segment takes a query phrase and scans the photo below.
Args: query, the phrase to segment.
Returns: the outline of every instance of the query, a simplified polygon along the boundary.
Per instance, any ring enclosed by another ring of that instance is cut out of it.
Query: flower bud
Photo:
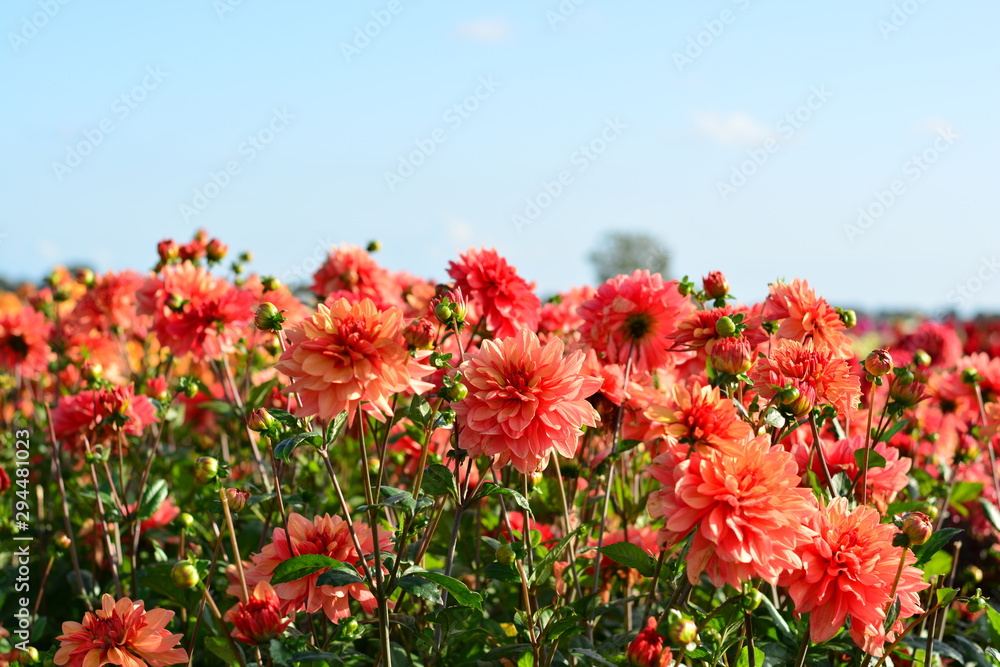
[[[165,264],[170,262],[179,258],[180,249],[178,244],[171,239],[158,242],[157,250],[160,261]]]
[[[185,396],[189,399],[194,399],[199,392],[199,387],[195,382],[191,382],[183,385],[183,392]]]
[[[673,656],[670,648],[665,645],[665,638],[657,632],[656,618],[650,618],[647,622],[646,626],[629,645],[626,651],[626,656],[631,667],[665,667],[673,664]]]
[[[381,249],[381,245],[380,241],[376,240],[371,240],[368,244],[366,248],[367,252],[371,253],[375,253]]]
[[[753,365],[753,352],[749,342],[744,338],[723,338],[714,342],[709,355],[713,366],[717,371],[731,375],[736,375],[747,373]]]
[[[264,292],[278,290],[281,286],[281,281],[277,278],[273,276],[265,276],[261,278],[261,284],[263,288]]]
[[[674,615],[668,628],[668,637],[671,639],[672,643],[684,646],[693,642],[697,639],[697,626],[692,618],[681,615]]]
[[[259,408],[252,411],[247,420],[247,424],[248,428],[256,432],[264,432],[270,430],[277,422],[265,408]]]
[[[461,401],[467,396],[468,392],[467,386],[461,382],[457,382],[449,387],[444,387],[442,391],[445,395],[446,400],[454,402]]]
[[[375,456],[368,457],[368,470],[370,474],[378,474],[381,467],[381,462],[379,458]]]
[[[185,529],[191,527],[194,523],[194,518],[190,513],[184,512],[178,516],[177,520],[181,527]]]
[[[95,282],[95,275],[92,269],[85,268],[77,270],[76,277],[77,282],[89,288],[94,286]]]
[[[98,361],[88,360],[83,365],[82,370],[81,368],[83,378],[89,382],[93,382],[99,379],[103,376],[103,367]]]
[[[763,595],[756,587],[745,591],[741,604],[745,612],[751,612],[757,609],[761,604],[763,600]]]
[[[255,314],[254,321],[255,325],[259,330],[266,331],[280,331],[282,328],[282,324],[286,319],[273,303],[269,302],[264,302],[258,308]]]
[[[723,338],[735,336],[737,329],[736,325],[729,316],[723,316],[718,319],[715,326],[716,333]]]
[[[904,407],[912,407],[925,398],[926,385],[912,380],[913,374],[909,373],[907,377],[899,376],[890,386],[890,398]],[[907,378],[911,381],[906,382]]]
[[[446,323],[450,321],[454,314],[449,304],[444,302],[437,304],[434,310],[435,315],[441,323]]]
[[[886,349],[878,349],[871,352],[864,361],[864,367],[867,373],[875,377],[880,377],[885,375],[893,369],[892,358]]]
[[[977,589],[976,594],[970,598],[966,605],[966,610],[969,612],[974,614],[982,611],[986,609],[987,605],[986,599],[982,595],[980,589]]]
[[[930,366],[932,362],[932,358],[925,350],[919,349],[913,354],[913,359],[917,366],[923,367]]]
[[[196,567],[192,562],[184,560],[176,563],[171,570],[171,578],[173,582],[178,588],[185,589],[192,588],[198,584],[200,580],[199,574]]]
[[[974,367],[967,367],[962,370],[961,375],[961,379],[963,383],[970,385],[976,384],[982,380],[982,377]]]
[[[195,463],[195,480],[200,484],[204,484],[213,480],[217,477],[219,470],[219,463],[217,459],[213,457],[204,456],[198,458]]]
[[[25,652],[28,658],[29,664],[33,664],[39,662],[40,656],[38,650],[34,646],[29,646]]]
[[[350,617],[342,622],[341,626],[344,632],[347,636],[354,637],[359,633],[360,625],[357,619],[353,617]]]
[[[251,495],[249,492],[243,490],[232,488],[225,488],[225,494],[229,508],[234,512],[240,512],[245,506]]]
[[[724,275],[718,271],[713,271],[703,278],[703,290],[708,298],[715,299],[723,299],[729,294],[730,286]]]
[[[167,297],[166,305],[169,309],[175,312],[180,312],[188,302],[188,300],[183,298],[180,294],[172,293]]]
[[[63,551],[68,549],[72,546],[72,542],[69,536],[65,532],[60,530],[53,535],[53,543],[56,548]]]
[[[965,568],[965,573],[968,578],[975,583],[980,583],[983,579],[983,571],[978,567],[974,565],[970,565]]]
[[[927,542],[933,532],[933,525],[930,518],[926,514],[919,512],[910,512],[903,517],[901,527],[902,532],[906,535],[912,545],[921,545]]]
[[[509,565],[513,563],[516,556],[510,544],[504,543],[495,551],[496,560],[504,565]]]
[[[845,310],[838,307],[836,311],[846,329],[851,329],[857,325],[857,316],[854,310]]]
[[[433,348],[434,330],[434,325],[428,319],[415,319],[406,326],[403,331],[403,335],[408,345],[415,349],[425,350]]]
[[[206,247],[206,256],[209,262],[213,263],[217,263],[224,259],[228,251],[228,247],[216,238],[212,238],[208,243]]]

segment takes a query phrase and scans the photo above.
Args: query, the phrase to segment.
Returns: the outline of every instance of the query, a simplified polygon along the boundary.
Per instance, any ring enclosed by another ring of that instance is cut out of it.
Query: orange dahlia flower
[[[0,367],[13,374],[19,374],[29,380],[47,371],[49,359],[52,355],[47,341],[53,327],[46,319],[44,315],[28,306],[16,310],[4,308],[0,313]]]
[[[817,404],[832,404],[842,415],[851,416],[861,395],[860,379],[852,373],[848,362],[830,352],[815,349],[811,343],[806,344],[790,339],[777,340],[768,357],[760,358],[750,375],[756,389],[762,398],[769,400],[782,388],[789,385],[799,390],[801,403],[809,405],[804,412]]]
[[[482,314],[480,321],[498,338],[514,336],[521,327],[537,330],[539,319],[540,301],[534,291],[535,285],[526,281],[493,249],[470,248],[458,260],[449,263],[448,274],[455,280],[455,284],[472,302],[477,312]]]
[[[353,423],[358,407],[380,420],[393,412],[388,400],[392,394],[406,390],[411,386],[411,372],[421,372],[422,367],[412,363],[402,332],[402,310],[393,307],[380,311],[369,298],[354,304],[341,298],[329,307],[321,303],[314,314],[288,333],[289,345],[276,368],[294,380],[284,391],[298,393],[302,405],[297,412],[301,416],[317,415],[324,420],[329,420],[344,410],[348,411],[349,423]]]
[[[522,328],[516,336],[496,341],[484,341],[478,353],[469,355],[461,368],[469,393],[463,401],[454,404],[458,423],[462,427],[461,444],[473,456],[496,456],[500,465],[510,462],[522,473],[531,473],[544,466],[552,449],[565,457],[574,457],[583,426],[596,426],[599,413],[585,400],[601,387],[601,379],[580,373],[586,355],[578,350],[564,358],[564,343],[555,337],[542,346],[534,332]]]
[[[275,591],[267,581],[259,581],[250,592],[250,601],[241,601],[225,613],[224,620],[236,626],[230,635],[243,643],[254,645],[266,642],[280,635],[292,622],[290,618],[285,618],[280,609],[281,603]]]
[[[173,611],[157,608],[146,611],[142,601],[134,602],[127,597],[116,601],[108,593],[102,596],[101,608],[93,612],[86,612],[82,623],[69,621],[62,624],[63,634],[56,638],[61,644],[53,659],[55,664],[71,667],[98,667],[109,664],[125,667],[164,667],[188,662],[188,654],[184,649],[175,647],[183,637],[178,634],[171,634],[165,628],[174,615]]]
[[[789,338],[803,343],[812,339],[815,349],[845,359],[850,359],[854,356],[850,341],[843,332],[845,326],[836,310],[824,299],[818,297],[805,280],[795,279],[790,284],[779,281],[771,285],[769,295],[766,300],[763,314],[765,319],[781,321],[776,334],[778,338]]]
[[[694,531],[688,558],[688,579],[695,585],[704,571],[717,587],[727,583],[735,587],[756,576],[774,584],[783,572],[801,566],[795,549],[813,534],[802,525],[817,511],[811,491],[799,487],[800,478],[794,457],[779,446],[770,446],[767,436],[760,436],[743,443],[726,442],[716,448],[693,452],[689,458],[683,458],[688,446],[675,441],[653,463],[649,473],[665,486],[651,495],[648,507],[652,518],[664,517],[666,521],[661,533],[661,541],[667,546],[675,544]]]
[[[337,516],[315,516],[312,522],[296,512],[288,516],[288,532],[293,550],[289,552],[289,542],[284,528],[274,528],[271,542],[259,553],[252,556],[252,566],[244,574],[249,587],[264,581],[269,582],[277,565],[293,556],[312,554],[325,555],[351,565],[370,558],[374,550],[374,543],[369,526],[354,523],[354,529],[364,553],[359,555],[353,543],[346,522]],[[349,603],[351,598],[359,601],[366,613],[372,613],[376,606],[376,599],[363,582],[344,586],[317,585],[316,581],[325,569],[306,577],[273,586],[275,593],[281,601],[280,612],[286,615],[298,611],[313,613],[322,610],[334,624],[351,615]],[[392,553],[392,532],[380,531],[380,550],[382,554]],[[238,597],[243,593],[237,584],[230,587],[227,592]]]
[[[665,406],[653,406],[646,411],[646,416],[654,421],[666,424],[665,433],[674,437],[681,443],[688,444],[700,448],[708,448],[721,446],[727,443],[740,442],[752,436],[752,427],[741,419],[732,401],[721,397],[719,388],[706,385],[699,387],[695,384],[690,391],[682,385],[678,384],[673,386],[673,402]]]
[[[870,507],[860,507],[850,512],[846,498],[838,498],[808,519],[814,536],[800,548],[801,566],[784,576],[782,584],[787,584],[797,613],[810,613],[810,640],[818,644],[835,636],[844,624],[847,617],[851,616],[851,634],[857,644],[873,655],[879,655],[886,636],[882,629],[887,609],[894,600],[890,595],[903,550],[891,544],[898,531],[892,524],[881,524],[878,512]],[[918,593],[929,585],[913,565],[917,558],[907,550],[906,561],[896,592],[900,600],[899,621],[922,612]]]

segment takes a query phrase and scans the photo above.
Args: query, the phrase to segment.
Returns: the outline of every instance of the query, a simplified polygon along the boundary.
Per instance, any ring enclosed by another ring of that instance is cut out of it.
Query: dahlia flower
[[[455,280],[455,284],[472,302],[477,312],[483,314],[480,320],[498,338],[512,337],[522,328],[537,330],[541,303],[534,292],[535,284],[526,282],[494,249],[482,249],[470,248],[458,260],[449,263],[448,274]]]
[[[157,608],[146,611],[142,601],[134,602],[127,597],[116,601],[108,594],[103,594],[100,610],[86,612],[82,623],[70,621],[62,624],[62,635],[56,638],[61,644],[53,659],[55,664],[71,667],[99,667],[106,664],[119,665],[123,667],[164,667],[188,662],[188,654],[183,648],[175,647],[183,637],[178,634],[171,634],[165,628],[174,615],[173,611]]]
[[[302,403],[297,413],[302,416],[318,415],[322,420],[329,420],[344,410],[348,411],[349,423],[353,423],[358,407],[380,420],[393,412],[389,402],[390,395],[409,389],[414,378],[410,372],[428,374],[432,369],[413,363],[402,335],[402,311],[394,306],[381,312],[369,298],[353,305],[344,298],[327,307],[321,303],[313,315],[288,332],[289,345],[276,368],[294,380],[284,391],[297,393]]]
[[[749,375],[762,398],[769,400],[782,388],[789,385],[799,390],[802,401],[807,402],[809,409],[817,403],[834,405],[841,414],[850,416],[856,407],[861,394],[860,380],[852,371],[846,360],[836,356],[831,352],[815,349],[811,343],[804,344],[793,339],[780,339],[775,343],[769,356],[760,359]]]
[[[367,297],[380,307],[401,306],[402,300],[398,286],[389,271],[379,265],[365,249],[344,243],[339,247],[330,248],[326,261],[313,275],[312,291],[322,298],[335,294],[337,299],[347,297],[349,301],[355,302]],[[349,298],[353,294],[357,298]]]
[[[36,377],[46,371],[51,352],[47,341],[53,326],[46,320],[45,316],[29,306],[14,310],[0,309],[0,368],[4,368],[12,374],[18,374],[26,378]]]
[[[695,310],[694,305],[678,291],[676,281],[665,282],[659,274],[652,274],[647,270],[638,270],[630,275],[620,275],[609,280],[599,287],[595,296],[583,304],[578,311],[583,320],[581,331],[584,342],[590,344],[606,363],[625,364],[631,352],[633,356],[633,369],[653,372],[668,365],[672,358],[669,349],[674,344],[670,337],[675,332],[679,323]]]
[[[252,556],[252,566],[245,573],[247,585],[255,587],[260,581],[270,582],[276,565],[294,556],[312,554],[325,555],[351,565],[370,558],[375,549],[370,527],[363,524],[353,524],[363,552],[360,556],[355,548],[346,523],[339,516],[315,516],[312,522],[296,512],[288,515],[288,531],[293,551],[289,551],[289,541],[284,528],[274,528],[270,543],[259,553]],[[365,612],[371,614],[376,606],[376,599],[363,582],[344,586],[317,585],[316,581],[325,569],[306,577],[273,586],[274,592],[281,601],[280,612],[285,615],[299,611],[313,613],[322,610],[332,622],[337,623],[351,614],[349,603],[351,598],[359,601]],[[380,531],[380,553],[385,554],[392,553],[392,532]],[[230,594],[240,596],[241,591],[238,584],[227,589]]]
[[[651,495],[648,506],[651,517],[666,519],[659,539],[667,546],[675,544],[694,531],[688,558],[687,574],[690,582],[695,585],[704,571],[716,587],[726,583],[738,588],[742,582],[758,576],[773,584],[783,572],[801,566],[795,550],[813,534],[802,525],[817,511],[811,491],[799,487],[800,477],[793,456],[780,446],[770,446],[767,436],[759,436],[743,443],[725,442],[715,448],[695,451],[686,459],[684,452],[689,446],[675,442],[653,462],[649,473],[665,486]]]
[[[666,638],[657,632],[657,621],[656,617],[650,617],[646,625],[629,645],[625,653],[630,665],[637,667],[670,667],[673,663],[671,648],[665,645]]]
[[[113,446],[118,444],[117,434],[136,436],[141,435],[146,427],[156,421],[155,409],[146,396],[135,394],[133,384],[109,389],[85,390],[74,395],[64,396],[52,412],[53,425],[56,437],[70,448],[81,448],[86,437],[92,445],[103,443]]]
[[[231,634],[236,640],[253,645],[264,643],[280,635],[292,622],[290,618],[285,618],[280,609],[281,603],[275,591],[267,581],[259,581],[250,592],[250,600],[239,602],[225,613],[224,620],[236,626]]]
[[[845,359],[854,357],[850,341],[843,333],[845,326],[836,310],[824,299],[818,297],[805,280],[795,279],[790,284],[779,281],[771,285],[769,295],[766,300],[763,314],[765,319],[781,321],[776,334],[778,338],[788,338],[804,343],[811,340],[815,349]]]
[[[893,546],[893,540],[898,531],[893,524],[881,524],[878,512],[870,507],[859,507],[851,512],[846,498],[836,498],[829,505],[807,519],[814,535],[798,549],[802,565],[784,576],[781,584],[787,584],[797,613],[810,613],[810,640],[816,644],[834,637],[844,624],[847,617],[851,617],[851,634],[857,644],[872,655],[880,656],[886,636],[882,629],[887,610],[893,601],[890,594],[903,551],[902,547]],[[896,590],[901,603],[898,619],[902,620],[921,612],[918,592],[927,587],[919,569],[912,567],[917,558],[908,550],[905,556],[906,562]]]
[[[674,437],[680,442],[700,448],[710,448],[747,439],[753,434],[750,425],[741,419],[732,401],[721,397],[719,388],[695,385],[689,390],[679,383],[673,386],[673,401],[666,406],[655,406],[645,411],[648,419],[666,424],[665,433]]]
[[[72,325],[75,330],[82,332],[98,331],[106,334],[116,330],[129,330],[135,327],[137,322],[137,293],[145,280],[133,271],[126,270],[119,273],[109,272],[97,278],[93,286],[81,298],[75,307],[72,316]]]
[[[523,328],[514,337],[493,341],[484,341],[479,351],[468,356],[461,369],[468,392],[467,397],[454,405],[459,425],[463,427],[461,444],[473,456],[496,456],[500,465],[511,462],[518,471],[528,474],[543,467],[553,449],[564,457],[571,457],[575,454],[583,426],[597,426],[598,412],[585,400],[601,387],[601,379],[580,373],[585,354],[579,350],[564,358],[564,343],[558,339],[551,339],[543,346],[533,332]]]
[[[147,278],[138,295],[140,312],[152,315],[154,330],[160,343],[180,357],[189,353],[198,361],[205,358],[220,359],[223,354],[230,352],[234,344],[253,320],[254,315],[255,297],[251,291],[235,287],[222,278],[213,275],[204,267],[187,262],[165,266],[159,275],[154,274]]]

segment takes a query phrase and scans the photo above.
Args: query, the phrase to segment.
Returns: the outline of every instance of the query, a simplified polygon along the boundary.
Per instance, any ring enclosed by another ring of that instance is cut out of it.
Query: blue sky
[[[237,250],[253,249],[256,270],[292,280],[309,273],[330,243],[382,240],[381,262],[391,268],[444,279],[447,261],[471,245],[494,246],[545,293],[593,280],[586,256],[609,228],[652,232],[672,250],[674,275],[725,271],[738,297],[756,301],[776,277],[805,277],[833,303],[869,307],[959,308],[965,312],[1000,310],[1000,228],[997,224],[998,87],[1000,6],[991,1],[850,0],[834,3],[727,0],[700,3],[579,0],[519,2],[180,0],[174,2],[9,0],[0,5],[0,75],[7,101],[0,109],[0,274],[36,279],[55,263],[85,261],[99,268],[149,268],[160,238],[187,239],[202,226]]]

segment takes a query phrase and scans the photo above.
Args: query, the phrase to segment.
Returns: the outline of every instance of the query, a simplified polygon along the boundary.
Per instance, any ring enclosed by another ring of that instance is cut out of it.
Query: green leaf
[[[936,590],[937,603],[943,606],[947,605],[957,596],[957,590],[952,588],[941,588]]]
[[[458,499],[458,491],[455,479],[453,473],[447,466],[440,464],[431,464],[425,468],[422,484],[422,490],[427,494],[436,496],[443,495],[450,495],[454,498]]]
[[[854,457],[860,472],[865,470],[865,457],[867,452],[868,460],[868,469],[877,468],[886,468],[886,459],[872,448],[868,449],[862,448],[854,452]]]
[[[985,498],[980,498],[979,501],[982,506],[985,515],[995,530],[1000,531],[1000,510],[998,510],[997,506]]]
[[[935,575],[939,575],[943,576],[949,574],[952,569],[953,558],[951,554],[945,551],[937,551],[928,561],[923,567],[924,578],[928,578]]]
[[[222,660],[225,665],[233,665],[240,664],[240,661],[232,652],[229,642],[225,639],[221,637],[206,637],[204,641],[204,645],[210,652]]]
[[[572,533],[564,537],[545,554],[535,565],[534,571],[529,579],[529,584],[535,587],[539,583],[544,581],[550,574],[554,565],[562,555],[571,540],[575,538],[579,533],[585,529],[589,529],[591,524],[587,523],[577,527]]]
[[[987,604],[986,610],[990,633],[991,639],[991,643],[995,646],[1000,646],[1000,613],[995,610],[992,605]]]
[[[609,667],[615,667],[615,665],[605,659],[593,650],[581,648],[574,648],[570,650],[571,654],[585,658],[588,664],[594,664]]]
[[[835,498],[836,497],[847,497],[851,494],[852,482],[846,473],[841,471],[834,474],[831,479],[831,490]]]
[[[493,561],[485,566],[483,570],[483,574],[490,578],[509,583],[520,583],[520,578],[519,574],[512,565],[505,565],[497,561]]]
[[[762,605],[766,610],[770,616],[783,640],[795,646],[795,636],[788,624],[786,620],[776,608],[770,598],[764,595],[761,599]]]
[[[878,442],[887,442],[895,435],[909,424],[911,420],[901,420],[892,425],[879,439]]]
[[[312,438],[311,446],[318,447],[321,443],[322,434],[315,431],[308,431],[285,439],[278,443],[274,448],[274,454],[275,458],[287,462],[294,449],[308,439]]]
[[[402,589],[411,594],[430,601],[440,605],[443,603],[438,584],[411,574],[400,578],[397,583]]]
[[[343,660],[339,655],[331,653],[313,651],[313,652],[296,653],[291,659],[295,662],[302,663],[325,662],[334,662],[338,664],[344,664]]]
[[[138,520],[142,521],[148,519],[159,509],[169,494],[169,488],[166,480],[160,479],[147,486],[143,493],[139,508]]]
[[[426,426],[431,417],[432,409],[426,399],[419,395],[415,395],[411,401],[408,410],[408,416],[413,422],[421,426]]]
[[[348,564],[332,559],[335,564],[319,576],[316,581],[316,585],[324,585],[341,586],[365,583],[363,578],[359,574],[356,568]]]
[[[786,423],[785,417],[775,408],[771,407],[766,411],[764,418],[764,422],[773,428],[780,429],[784,427]]]
[[[268,413],[283,425],[290,428],[299,428],[299,420],[295,416],[284,410],[278,409],[272,409],[268,408]]]
[[[265,400],[278,381],[277,377],[272,379],[259,385],[252,387],[249,392],[247,400],[245,404],[245,408],[248,413],[263,406]]]
[[[530,514],[531,510],[529,502],[524,496],[515,490],[499,486],[491,482],[487,482],[476,496],[475,500],[490,496],[503,495],[511,497],[514,500],[515,504]]]
[[[962,650],[962,653],[970,660],[975,663],[977,667],[992,667],[987,659],[983,649],[978,646],[964,637],[957,634],[950,634],[950,639],[956,642]]]
[[[631,450],[644,442],[642,440],[632,439],[625,439],[620,442],[616,450],[616,453],[622,453]]]
[[[978,499],[982,492],[983,486],[983,482],[974,482],[962,481],[955,485],[949,498],[949,504],[953,508],[963,517],[968,516],[968,510],[963,504]]]
[[[652,577],[655,569],[656,561],[644,550],[638,546],[628,542],[619,542],[596,549],[601,553],[619,564],[635,569],[644,576]]]
[[[430,572],[413,572],[412,576],[423,578],[438,584],[443,588],[449,592],[452,596],[461,606],[473,608],[482,612],[482,598],[480,594],[469,589],[465,584],[458,580],[440,573]]]
[[[961,529],[953,528],[943,528],[933,533],[925,544],[913,548],[915,555],[917,555],[916,567],[921,568],[929,561],[934,554],[948,544],[954,537],[962,532]]]
[[[336,567],[344,564],[337,560],[327,556],[316,554],[309,554],[292,557],[276,565],[270,584],[275,585],[300,579],[326,568]]]
[[[749,652],[749,646],[743,646],[736,663],[736,667],[749,667],[750,663]],[[763,651],[756,647],[754,647],[754,664],[758,667],[763,667],[766,656]]]
[[[328,445],[337,441],[341,434],[348,419],[348,413],[346,409],[337,415],[330,423],[325,431],[324,441],[323,442]]]

